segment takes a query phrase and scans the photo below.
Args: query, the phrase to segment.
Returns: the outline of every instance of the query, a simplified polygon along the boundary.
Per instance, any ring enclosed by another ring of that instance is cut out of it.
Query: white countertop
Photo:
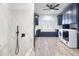
[[[58,29],[61,30],[72,31],[78,31],[75,29]]]

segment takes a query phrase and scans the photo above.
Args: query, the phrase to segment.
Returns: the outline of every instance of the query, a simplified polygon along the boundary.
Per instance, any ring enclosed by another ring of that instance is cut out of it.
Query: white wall
[[[57,15],[39,15],[39,26],[41,30],[41,31],[45,32],[49,32],[56,31],[54,30],[58,28],[58,26],[57,22],[58,24],[57,19]]]
[[[30,55],[31,52],[34,52],[32,51],[34,47],[33,42],[34,37],[33,35],[34,33],[33,32],[34,26],[33,28],[34,24],[33,21],[34,23],[34,17],[33,19],[34,15],[34,5],[32,4],[24,4],[27,8],[24,9],[23,7],[21,10],[20,6],[18,5],[16,3],[17,7],[18,8],[18,7],[19,6],[19,9],[18,9],[17,9],[13,7],[13,9],[10,4],[10,6],[8,5],[7,7],[7,4],[0,4],[0,55],[13,55],[11,56],[16,55],[15,52],[16,47],[16,43],[17,35],[16,34],[17,26],[18,24],[20,33],[19,38],[19,54],[17,55]],[[25,37],[23,39],[21,36],[22,33],[25,33]],[[28,8],[29,7],[31,8]]]
[[[34,23],[34,17],[33,19],[34,15],[34,8],[33,4],[26,4],[27,7],[31,7],[31,9],[27,8],[28,9],[11,9],[10,12],[12,15],[10,19],[10,25],[9,30],[10,28],[9,34],[10,32],[9,39],[9,55],[15,55],[16,43],[16,38],[17,40],[16,35],[16,29],[18,24],[19,28],[19,32],[20,30],[19,39],[19,54],[17,55],[29,55],[31,51],[34,52],[32,51],[34,47],[34,43],[33,42],[34,38],[33,34],[35,33],[33,33],[34,29],[33,31],[34,27],[33,28],[34,24],[33,21]],[[21,35],[23,33],[25,33],[25,37],[22,38]]]
[[[9,25],[8,38],[8,55],[15,55],[16,43],[17,36],[16,33],[18,22],[18,20],[16,18],[14,13],[12,12],[14,11],[9,10],[9,15],[10,13],[8,24],[9,24],[8,27]]]
[[[7,55],[7,51],[8,53],[7,48],[8,36],[8,16],[9,16],[8,12],[8,8],[1,4],[0,5],[0,55]]]

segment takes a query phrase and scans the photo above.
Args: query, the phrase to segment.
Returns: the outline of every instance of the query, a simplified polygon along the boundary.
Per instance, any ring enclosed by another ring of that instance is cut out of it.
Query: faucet
[[[18,40],[19,32],[19,26],[17,26],[17,33],[16,31],[17,37],[16,45],[15,54],[17,55],[19,52],[19,44]]]

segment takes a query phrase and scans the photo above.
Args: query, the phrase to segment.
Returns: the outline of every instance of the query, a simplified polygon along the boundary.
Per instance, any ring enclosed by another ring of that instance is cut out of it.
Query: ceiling
[[[35,13],[40,14],[57,14],[61,13],[64,9],[65,8],[69,5],[71,4],[69,3],[58,3],[60,4],[57,8],[60,10],[49,11],[51,10],[44,10],[42,9],[47,9],[49,8],[45,5],[48,4],[48,3],[34,3],[36,4],[30,3],[2,3],[2,5],[4,5],[8,7],[9,9],[16,10],[30,10],[34,9]],[[57,3],[49,3],[50,4],[54,5],[55,4]]]
[[[34,4],[32,3],[2,3],[2,5],[3,5],[9,8],[9,9],[16,10],[33,10],[34,8]]]
[[[48,4],[48,3],[36,3],[35,3],[34,7],[35,13],[40,14],[56,14],[57,15],[63,11],[65,7],[66,8],[69,4],[70,6],[70,3],[58,3],[59,4],[60,4],[57,8],[60,10],[49,11],[51,10],[44,10],[42,9],[47,9],[49,8],[45,5]],[[56,3],[49,3],[49,4],[55,5]]]
[[[11,9],[24,10],[30,10],[31,8],[31,11],[34,7],[34,4],[30,3],[12,3],[8,4]]]

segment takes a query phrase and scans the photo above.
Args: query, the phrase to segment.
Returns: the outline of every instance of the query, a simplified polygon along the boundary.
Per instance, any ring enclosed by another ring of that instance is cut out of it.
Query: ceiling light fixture
[[[51,9],[50,11],[53,12],[51,11],[55,11]]]

